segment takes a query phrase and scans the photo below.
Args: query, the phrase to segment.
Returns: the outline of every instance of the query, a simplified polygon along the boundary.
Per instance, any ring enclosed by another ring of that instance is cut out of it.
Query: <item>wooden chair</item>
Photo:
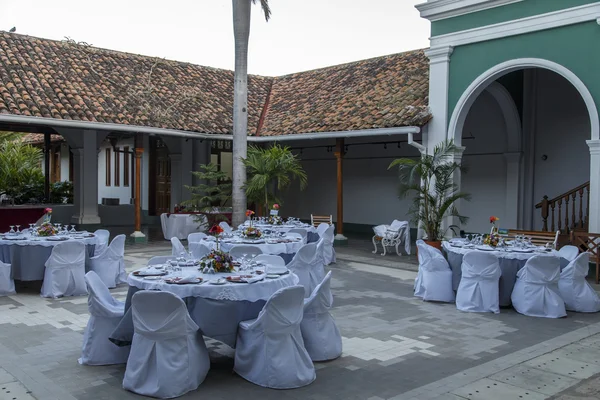
[[[331,225],[332,223],[332,215],[326,216],[320,216],[311,214],[311,224],[316,228],[319,224],[324,223]]]
[[[509,237],[513,237],[517,235],[522,235],[527,236],[532,238],[531,242],[535,245],[542,246],[546,245],[548,243],[552,243],[554,249],[557,249],[558,245],[558,238],[560,234],[560,231],[555,232],[535,231],[515,230],[511,229],[507,232]]]
[[[571,231],[571,244],[579,248],[583,252],[587,251],[590,252],[590,261],[595,259],[596,263],[596,268],[595,281],[597,285],[600,281],[600,233],[592,233],[577,231]]]

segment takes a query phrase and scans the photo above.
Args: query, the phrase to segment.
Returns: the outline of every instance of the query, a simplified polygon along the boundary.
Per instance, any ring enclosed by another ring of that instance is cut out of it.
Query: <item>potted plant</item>
[[[445,141],[434,147],[433,154],[423,153],[419,159],[402,158],[394,160],[388,168],[398,167],[400,175],[400,194],[403,198],[414,193],[413,203],[409,211],[412,222],[423,230],[425,234],[424,241],[428,244],[441,249],[441,241],[449,229],[456,233],[458,226],[451,224],[445,228],[444,221],[450,217],[456,217],[461,224],[467,223],[467,217],[460,215],[455,203],[458,199],[470,200],[470,195],[459,191],[457,186],[453,181],[453,174],[460,170],[464,171],[460,164],[453,161],[454,154],[458,150],[452,141]]]

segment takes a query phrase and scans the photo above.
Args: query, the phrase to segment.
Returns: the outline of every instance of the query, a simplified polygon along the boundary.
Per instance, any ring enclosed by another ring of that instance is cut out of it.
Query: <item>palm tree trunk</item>
[[[233,21],[235,45],[234,99],[233,108],[233,169],[232,202],[233,210],[232,223],[235,228],[244,222],[245,210],[247,206],[246,192],[243,188],[246,182],[246,167],[242,161],[247,155],[247,125],[248,121],[247,106],[248,91],[247,86],[247,64],[251,9],[251,0],[232,0],[233,10]]]

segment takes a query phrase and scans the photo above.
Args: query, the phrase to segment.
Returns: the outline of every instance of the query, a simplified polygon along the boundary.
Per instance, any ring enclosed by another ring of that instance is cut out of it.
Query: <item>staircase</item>
[[[542,231],[550,231],[554,232],[560,230],[562,234],[567,234],[571,231],[588,231],[589,207],[589,195],[590,183],[589,181],[552,199],[548,199],[548,196],[544,196],[542,201],[535,206],[536,210],[541,208],[541,213],[543,224]]]

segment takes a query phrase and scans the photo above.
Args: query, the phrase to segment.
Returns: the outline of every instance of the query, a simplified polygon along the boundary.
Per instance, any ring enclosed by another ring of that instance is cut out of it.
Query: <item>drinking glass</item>
[[[71,225],[71,230],[69,231],[73,234],[77,233],[76,232],[75,225]]]
[[[11,235],[15,235],[15,232],[13,224],[12,226],[11,224],[9,234]]]
[[[17,230],[16,228],[16,234],[22,233],[20,231],[20,225],[16,225]]]
[[[247,257],[247,253],[243,253],[240,259],[240,271],[242,271],[246,270]]]

